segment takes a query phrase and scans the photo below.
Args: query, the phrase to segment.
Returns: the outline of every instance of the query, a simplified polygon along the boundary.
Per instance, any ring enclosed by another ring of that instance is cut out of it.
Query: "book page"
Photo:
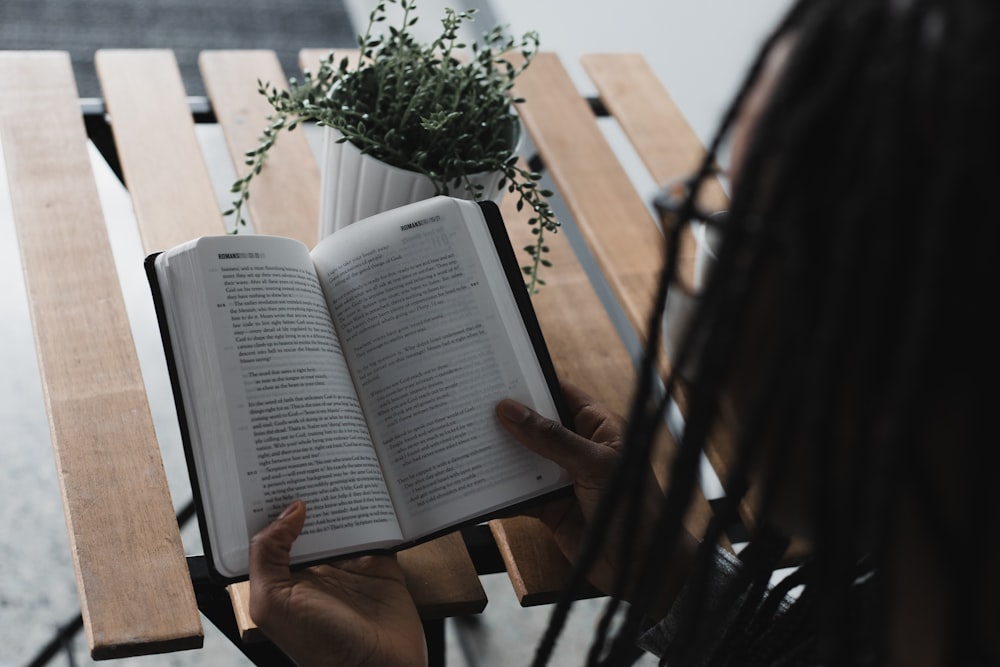
[[[232,469],[217,473],[237,476],[246,521],[229,520],[246,528],[232,548],[238,553],[247,546],[250,537],[274,519],[289,502],[302,498],[308,507],[307,523],[293,550],[293,560],[313,559],[374,542],[399,541],[398,523],[371,442],[367,426],[306,248],[295,241],[270,237],[213,237],[199,240],[197,248],[207,302],[232,438]],[[214,507],[216,515],[221,517],[232,508]],[[203,449],[217,443],[202,442]]]
[[[504,397],[519,399],[554,418],[558,417],[478,206],[439,197],[420,207],[408,207],[406,220],[388,213],[341,230],[313,252],[375,441],[405,535],[409,540],[566,483],[561,469],[518,444],[495,420],[495,404]]]

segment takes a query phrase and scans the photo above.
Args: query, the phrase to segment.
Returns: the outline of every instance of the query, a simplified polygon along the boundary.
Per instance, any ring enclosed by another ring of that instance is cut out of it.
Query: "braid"
[[[689,505],[693,492],[700,452],[715,412],[708,412],[702,416],[700,432],[689,420],[672,469],[672,478],[656,532],[656,543],[650,547],[649,554],[670,553],[680,534],[681,520]],[[692,183],[679,215],[683,221],[693,214],[700,185],[712,169],[715,154],[746,96],[756,80],[771,49],[792,22],[798,11],[793,8],[785,22],[772,34],[755,63],[734,102],[725,115],[723,124]],[[667,403],[663,402],[652,414],[643,411],[650,401],[652,383],[641,385],[634,400],[630,424],[647,423],[647,428],[631,429],[626,440],[622,461],[633,451],[637,460],[647,463],[656,431],[662,423]],[[663,575],[662,567],[657,567],[658,559],[652,558],[642,569],[644,583],[650,577],[656,580],[643,588],[648,600],[633,605],[619,634],[616,645],[607,658],[608,664],[619,664],[623,654],[630,653],[630,641]],[[651,318],[643,368],[652,373],[659,339],[658,332],[666,299],[666,287],[675,271],[677,242],[676,235],[667,245],[666,269],[661,276],[659,294],[654,312]],[[616,602],[610,602],[590,653],[592,663],[603,647]],[[681,367],[693,346],[694,336],[688,336],[681,345],[675,367]],[[602,539],[606,523],[595,521],[591,535]],[[717,363],[719,379],[706,395],[717,393],[725,366]],[[667,379],[665,395],[669,398],[674,392],[674,377]],[[624,567],[618,578],[618,585],[622,586],[631,573]],[[585,571],[581,564],[591,564],[581,556],[575,571]],[[618,500],[614,488],[606,493],[605,499]],[[548,632],[557,624],[558,604]],[[692,331],[709,328],[692,323]],[[750,283],[746,279],[732,281],[737,285]],[[633,511],[626,515],[637,520],[637,513]],[[738,304],[740,299],[729,299],[728,304]],[[626,529],[625,534],[634,534],[634,530]],[[726,331],[717,326],[714,331]],[[641,422],[636,417],[646,416]]]
[[[668,657],[671,665],[885,664],[889,659],[894,567],[899,565],[900,509],[919,513],[936,568],[948,592],[948,664],[988,661],[982,581],[990,564],[979,544],[992,515],[982,448],[987,440],[987,413],[962,402],[977,396],[968,378],[987,379],[978,355],[999,338],[981,326],[974,303],[955,297],[964,290],[983,296],[992,277],[984,271],[997,245],[997,227],[982,217],[995,208],[988,185],[1000,181],[995,152],[1000,146],[1000,103],[982,91],[998,89],[1000,10],[985,0],[799,0],[768,39],[729,108],[679,208],[680,224],[671,226],[622,453],[535,660],[547,663],[577,591],[597,556],[613,516],[625,515],[623,535],[639,534],[639,489],[666,412],[681,385],[671,373],[658,400],[656,368],[667,288],[676,273],[679,229],[695,212],[699,191],[777,42],[793,35],[794,46],[746,149],[716,263],[671,367],[694,369],[685,386],[686,412],[665,495],[648,545],[621,539],[616,583],[588,656],[588,664],[630,664],[636,657],[634,640],[667,575],[665,565],[678,550],[707,441],[720,422],[720,404],[738,362],[759,370],[741,400],[725,491],[694,558]],[[812,556],[772,591],[767,586],[787,543],[769,525],[787,504],[790,476],[799,479]],[[753,534],[740,555],[742,570],[710,601],[707,594],[719,567],[714,552],[750,495],[754,506]],[[961,409],[962,429],[954,443],[957,489],[941,482],[936,445],[928,431],[942,389],[955,389],[944,401],[945,417]],[[632,603],[623,609],[618,598],[629,592]],[[761,333],[761,307],[768,320]]]
[[[863,161],[870,136],[867,113],[845,93],[856,84],[872,55],[864,33],[879,33],[880,14],[859,9],[851,18],[851,29],[861,46],[837,58],[834,67],[822,67],[831,45],[842,40],[842,26],[835,22],[825,23],[823,38],[802,41],[812,47],[800,56],[800,74],[813,77],[818,66],[829,72],[822,84],[809,98],[814,108],[801,113],[802,123],[791,123],[782,145],[788,156],[774,181],[785,189],[774,192],[775,201],[791,201],[791,207],[801,211],[820,206],[828,211],[805,225],[789,216],[773,215],[788,222],[780,232],[784,234],[788,256],[822,258],[818,263],[791,265],[785,284],[795,286],[790,311],[796,319],[803,350],[796,382],[803,396],[789,432],[805,460],[813,464],[808,478],[813,480],[810,507],[812,522],[821,528],[814,535],[818,572],[813,582],[825,601],[821,608],[823,632],[831,638],[818,646],[837,665],[855,654],[850,627],[856,620],[850,605],[851,566],[857,555],[854,544],[841,538],[862,520],[857,502],[841,508],[832,499],[844,497],[842,483],[829,472],[847,467],[847,477],[864,467],[863,450],[844,463],[836,444],[851,425],[836,425],[843,412],[844,374],[862,341],[857,341],[857,332],[841,323],[854,321],[858,294],[869,292],[861,249],[869,242],[867,224],[871,203],[880,201],[877,181],[858,178],[854,171],[840,169],[836,162],[812,175],[801,170],[800,164],[808,164],[810,154],[855,154]],[[830,145],[831,139],[817,135],[816,127],[842,127],[835,139],[850,144],[840,149]],[[814,201],[808,206],[801,206],[790,192],[809,193]],[[785,85],[793,90],[810,84],[790,74]]]
[[[641,364],[639,383],[631,408],[625,446],[589,528],[587,538],[557,603],[543,638],[536,651],[534,665],[547,664],[567,617],[570,605],[581,589],[589,569],[596,558],[614,512],[621,500],[622,490],[639,486],[626,484],[627,479],[633,481],[644,464],[648,463],[656,433],[663,423],[665,404],[650,412],[648,408],[653,392],[662,318],[665,308],[667,289],[677,271],[679,227],[666,245],[664,268],[659,279],[657,298],[647,326],[648,334]],[[794,15],[794,9],[781,27],[772,34],[754,64],[736,99],[725,115],[723,125],[701,165],[679,214],[680,219],[688,219],[693,215],[698,189],[714,165],[714,155],[724,138],[724,134],[737,114],[744,98],[758,76],[768,53]],[[613,598],[600,624],[588,662],[592,662],[603,648],[617,602]],[[624,531],[624,535],[634,535],[638,519],[637,507],[638,497],[633,495],[627,515],[633,523]],[[684,477],[693,481],[697,458],[689,456],[690,462],[684,468]],[[627,566],[617,576],[616,588],[623,588],[631,572]],[[679,351],[677,365],[689,355],[690,342],[684,342]],[[676,511],[682,516],[689,502],[681,497],[676,502],[680,504]],[[665,397],[673,395],[674,381],[672,377],[666,382]],[[667,542],[673,542],[680,533],[678,528]],[[678,466],[673,469],[673,478],[681,477]],[[677,484],[676,478],[671,484],[672,490],[686,485]],[[621,563],[631,563],[631,559],[622,559]],[[664,511],[660,517],[668,517]],[[693,483],[688,489],[693,492]]]
[[[613,470],[604,493],[591,521],[586,538],[553,611],[551,619],[541,642],[536,650],[534,665],[543,665],[547,663],[567,618],[570,607],[585,582],[587,573],[599,554],[607,530],[623,490],[641,474],[642,462],[648,461],[648,449],[659,424],[656,419],[651,419],[647,405],[655,377],[655,361],[656,349],[647,347],[641,367],[637,396],[642,398],[634,401],[630,414],[625,438],[627,443],[636,442],[641,443],[636,447],[625,447]],[[662,315],[661,303],[664,299],[669,276],[676,272],[676,252],[669,255],[660,281],[655,310]],[[650,318],[649,328],[658,336],[660,324],[655,315]],[[649,436],[649,440],[643,443],[643,436]]]

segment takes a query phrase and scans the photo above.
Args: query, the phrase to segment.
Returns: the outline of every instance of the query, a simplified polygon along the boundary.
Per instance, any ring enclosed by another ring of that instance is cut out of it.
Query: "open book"
[[[248,576],[248,540],[295,498],[307,502],[307,524],[292,550],[293,564],[307,564],[349,554],[399,549],[569,485],[565,471],[515,442],[495,419],[495,404],[506,396],[522,401],[550,418],[566,420],[555,375],[497,207],[439,196],[368,218],[329,235],[312,250],[289,238],[248,235],[205,237],[148,257],[146,263],[161,328],[207,559],[215,577],[232,582]]]

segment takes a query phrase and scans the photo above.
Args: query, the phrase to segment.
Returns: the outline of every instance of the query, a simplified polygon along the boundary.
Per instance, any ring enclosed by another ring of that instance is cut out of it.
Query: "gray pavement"
[[[175,51],[190,96],[204,95],[204,90],[197,76],[197,53],[205,49],[261,48],[275,50],[287,72],[297,72],[297,50],[310,47],[348,47],[354,45],[355,32],[349,15],[341,0],[1,0],[0,5],[0,49],[50,48],[69,51],[75,66],[81,97],[99,97],[99,89],[93,65],[93,54],[96,48],[169,48]]]

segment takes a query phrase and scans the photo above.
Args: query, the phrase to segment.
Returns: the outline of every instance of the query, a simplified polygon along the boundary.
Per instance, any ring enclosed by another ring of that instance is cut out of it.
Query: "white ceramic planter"
[[[319,232],[321,238],[346,225],[374,214],[434,196],[435,188],[431,180],[424,175],[388,164],[365,154],[349,142],[336,142],[342,136],[337,129],[326,127],[324,131],[321,165],[321,192]],[[470,177],[471,182],[484,184],[484,192],[497,203],[506,192],[506,187],[498,191],[498,185],[503,176],[502,172],[484,172]],[[449,193],[454,197],[467,198],[463,188],[462,191]]]

